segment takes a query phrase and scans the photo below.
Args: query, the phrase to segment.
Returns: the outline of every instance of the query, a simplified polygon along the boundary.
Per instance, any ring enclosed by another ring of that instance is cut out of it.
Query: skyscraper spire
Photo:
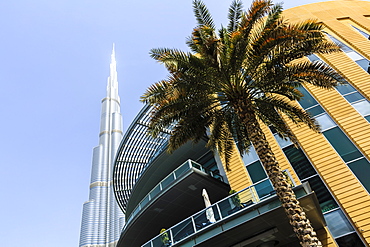
[[[111,55],[110,71],[110,75],[108,78],[107,88],[108,92],[107,97],[111,97],[115,98],[118,97],[119,99],[118,92],[118,87],[117,72],[116,65],[115,50],[115,46],[113,42],[112,54]],[[112,88],[114,92],[114,94],[109,94],[111,93],[109,88]]]
[[[119,239],[120,233],[124,223],[124,217],[115,200],[112,187],[112,180],[113,164],[116,152],[122,138],[122,117],[120,113],[120,99],[118,93],[118,85],[115,54],[115,48],[113,43],[110,67],[110,73],[107,83],[107,95],[102,101],[102,105],[101,120],[99,138],[99,145],[93,149],[92,169],[91,176],[89,200],[83,204],[83,209],[79,247],[114,247]]]
[[[114,60],[115,63],[115,44],[113,43],[112,53],[111,58],[111,64]]]

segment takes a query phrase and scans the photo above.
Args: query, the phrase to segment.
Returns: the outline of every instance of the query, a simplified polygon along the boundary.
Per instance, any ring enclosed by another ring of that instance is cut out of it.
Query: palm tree
[[[311,63],[303,57],[313,53],[324,54],[339,51],[339,47],[327,40],[322,30],[323,26],[312,20],[291,24],[282,17],[282,5],[273,5],[270,0],[254,0],[248,11],[243,11],[242,1],[234,0],[229,9],[229,23],[227,27],[222,27],[217,31],[207,8],[200,0],[193,0],[193,8],[198,24],[187,41],[190,52],[164,48],[152,49],[151,56],[166,67],[169,72],[168,78],[152,85],[142,97],[142,101],[152,105],[153,109],[149,130],[153,136],[172,125],[171,136],[169,142],[169,151],[173,151],[189,140],[198,141],[207,133],[209,138],[207,145],[220,153],[227,165],[232,153],[232,144],[237,143],[240,153],[244,154],[252,143],[273,185],[297,236],[303,246],[322,246],[299,204],[292,189],[285,178],[261,128],[261,124],[273,127],[281,137],[288,138],[297,145],[295,138],[282,118],[282,114],[297,124],[304,124],[316,132],[320,131],[319,126],[312,117],[295,103],[303,95],[296,89],[308,83],[326,89],[331,89],[344,79],[326,64],[318,62]]]

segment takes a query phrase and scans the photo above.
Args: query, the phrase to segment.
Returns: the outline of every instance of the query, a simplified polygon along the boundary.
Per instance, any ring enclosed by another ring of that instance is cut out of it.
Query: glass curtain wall
[[[370,102],[359,92],[349,83],[347,82],[345,83],[337,86],[336,89],[346,100],[349,104],[353,106],[369,123],[370,121]],[[313,54],[314,55],[311,55],[307,56],[311,62],[315,62],[318,61],[324,63],[319,57]],[[315,110],[319,110],[319,108],[312,109],[310,108],[311,113],[315,115],[316,114]]]
[[[369,193],[370,189],[370,181],[367,175],[370,174],[370,164],[369,162],[360,151],[331,118],[318,103],[309,93],[306,89],[301,87],[299,90],[304,96],[299,102],[300,105],[314,116],[320,125],[322,130],[322,132],[328,141],[333,147],[339,155],[348,166],[365,188]]]
[[[360,246],[364,245],[343,212],[339,207],[335,200],[310,162],[301,149],[297,149],[292,145],[281,146],[287,141],[281,139],[276,133],[275,137],[301,181],[303,182],[308,180],[312,188],[316,193],[323,213],[330,231],[340,247]],[[322,129],[323,134],[339,155],[348,166],[363,185],[369,192],[370,186],[369,181],[365,178],[364,174],[370,174],[370,164],[363,155],[344,133],[334,122],[308,91],[304,88],[299,88],[300,92],[305,96],[298,102],[302,107],[313,115],[319,123]]]

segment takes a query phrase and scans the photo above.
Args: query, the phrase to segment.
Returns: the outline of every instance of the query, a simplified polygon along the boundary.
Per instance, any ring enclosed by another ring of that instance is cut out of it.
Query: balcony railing
[[[176,245],[186,238],[207,228],[212,226],[225,219],[231,217],[241,211],[249,211],[248,208],[254,207],[255,204],[258,209],[253,211],[256,217],[271,209],[279,207],[281,205],[279,200],[275,200],[269,201],[269,199],[275,195],[275,191],[271,191],[269,194],[259,197],[257,192],[255,186],[250,186],[234,194],[227,197],[205,209],[189,217],[172,227],[166,230],[141,246],[142,247],[160,247]],[[302,187],[295,191],[298,198],[308,193],[304,187]],[[268,201],[268,205],[263,204],[264,201]]]
[[[171,183],[179,178],[188,171],[194,168],[198,170],[208,174],[213,177],[219,180],[223,181],[222,177],[217,173],[215,173],[209,170],[204,168],[199,164],[189,159],[167,176],[143,198],[140,202],[132,212],[128,218],[125,226],[127,226],[130,221],[151,201],[158,195],[167,188],[168,188]]]

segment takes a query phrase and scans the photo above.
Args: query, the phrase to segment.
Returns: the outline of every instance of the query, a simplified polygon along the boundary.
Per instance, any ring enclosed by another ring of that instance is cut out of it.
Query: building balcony
[[[270,243],[269,247],[279,243],[279,246],[287,246],[294,247],[297,243],[297,239],[291,227],[279,200],[276,195],[272,192],[260,198],[253,185],[237,193],[227,197],[208,207],[177,223],[142,245],[141,247],[185,246],[203,246],[222,247],[226,246],[241,247],[255,246]],[[315,193],[311,189],[308,183],[294,187],[293,189],[300,203],[316,231],[325,227],[325,221],[320,209]],[[161,221],[156,223],[161,226]]]
[[[188,173],[195,172],[199,172],[210,175],[212,177],[221,181],[223,181],[222,177],[218,174],[204,168],[199,164],[189,159],[172,172],[167,176],[152,189],[139,203],[128,217],[125,224],[128,224],[132,219],[136,217],[141,210],[145,209],[147,205],[149,205],[151,201],[153,201],[169,188],[174,183],[178,180],[182,180]]]
[[[129,212],[126,212],[127,220],[119,241],[117,247],[129,246],[134,247],[138,247],[158,234],[162,228],[167,228],[190,216],[204,208],[204,203],[201,190],[206,189],[212,202],[227,197],[230,189],[229,185],[221,181],[220,176],[205,169],[197,163],[189,159],[175,169],[158,183],[151,186],[151,190],[144,193],[141,187],[148,184],[150,178],[153,178],[156,171],[159,173],[163,171],[160,167],[151,173],[147,171],[144,178],[140,181],[132,194],[133,199],[142,198]],[[167,162],[173,164],[166,159]]]

